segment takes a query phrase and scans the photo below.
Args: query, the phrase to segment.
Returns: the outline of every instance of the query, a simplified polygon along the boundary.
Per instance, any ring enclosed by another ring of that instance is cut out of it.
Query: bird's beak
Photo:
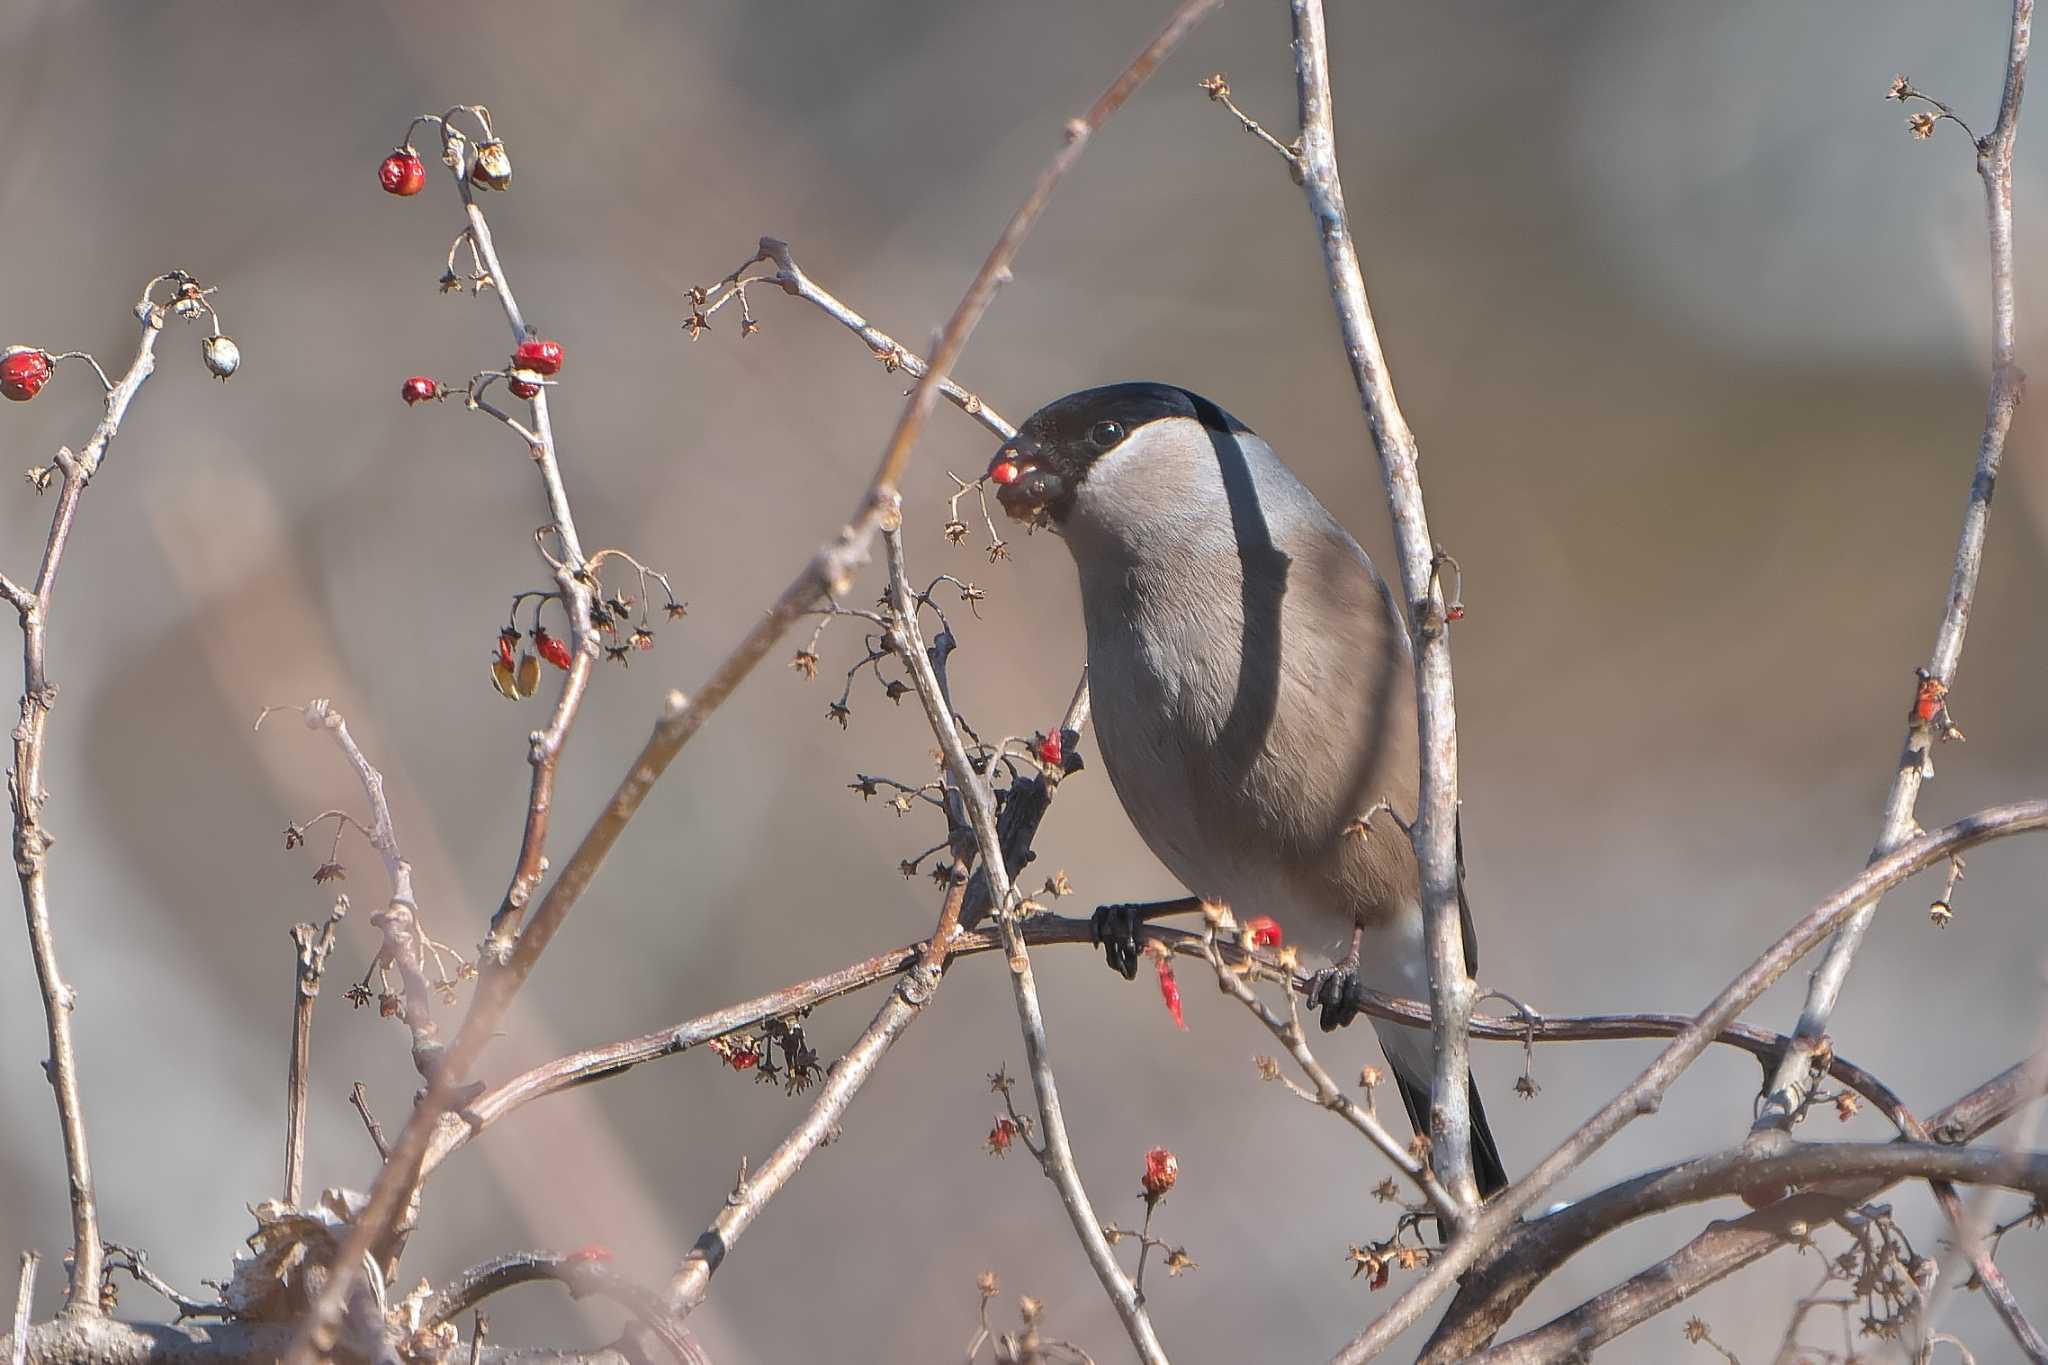
[[[1058,475],[1040,465],[1036,444],[1021,433],[1000,448],[989,466],[987,477],[997,485],[997,500],[1013,520],[1035,524],[1044,518],[1048,505],[1059,497],[1063,490],[1063,482]]]

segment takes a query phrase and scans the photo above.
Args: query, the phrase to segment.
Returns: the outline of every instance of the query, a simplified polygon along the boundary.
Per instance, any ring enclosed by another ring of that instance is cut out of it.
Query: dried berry
[[[1178,1160],[1171,1151],[1162,1147],[1155,1147],[1146,1153],[1142,1185],[1147,1199],[1156,1201],[1173,1188],[1178,1179]]]
[[[1160,992],[1164,1003],[1177,1029],[1186,1030],[1181,993],[1172,969],[1169,953],[1155,944],[1155,956]]]
[[[0,353],[0,394],[13,401],[23,402],[34,399],[51,376],[51,362],[47,354],[34,347],[10,346]]]
[[[1255,947],[1278,947],[1283,941],[1284,936],[1280,925],[1272,916],[1260,915],[1250,918],[1244,925],[1245,940]]]
[[[513,356],[514,367],[535,371],[544,376],[552,376],[559,372],[565,360],[564,350],[560,343],[547,338],[529,338],[518,343]]]
[[[1063,744],[1061,731],[1055,730],[1042,738],[1037,744],[1034,751],[1040,762],[1049,767],[1057,769],[1062,765],[1063,755]]]
[[[241,360],[239,349],[235,342],[226,335],[216,333],[205,340],[203,351],[204,363],[211,374],[224,381],[230,377],[238,370]]]
[[[394,150],[381,164],[378,175],[380,184],[384,191],[395,196],[406,197],[418,194],[425,184],[426,169],[422,160],[409,145]]]
[[[536,626],[533,632],[533,641],[539,656],[559,669],[568,670],[574,659],[568,643],[550,634],[544,627]]]
[[[999,1116],[995,1120],[986,1142],[986,1147],[989,1153],[998,1157],[1006,1155],[1013,1142],[1017,1132],[1017,1124],[1008,1116]]]
[[[445,391],[437,380],[427,376],[415,375],[404,381],[401,390],[401,397],[408,406],[416,405],[421,402],[440,399],[444,396]]]
[[[481,188],[502,191],[508,189],[512,179],[512,168],[502,140],[492,139],[477,144],[470,172],[470,179]]]

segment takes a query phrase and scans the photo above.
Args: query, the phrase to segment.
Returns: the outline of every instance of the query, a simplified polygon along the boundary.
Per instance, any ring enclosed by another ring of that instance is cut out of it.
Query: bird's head
[[[1248,430],[1215,404],[1187,390],[1157,382],[1129,382],[1072,393],[1036,411],[995,454],[987,475],[997,486],[997,499],[1012,519],[1060,531],[1078,510],[1084,513],[1114,485],[1127,486],[1127,480],[1145,481],[1149,469],[1171,482],[1173,455],[1184,453],[1210,458],[1212,438]],[[1154,490],[1170,497],[1170,488]],[[1115,478],[1104,476],[1114,466]]]

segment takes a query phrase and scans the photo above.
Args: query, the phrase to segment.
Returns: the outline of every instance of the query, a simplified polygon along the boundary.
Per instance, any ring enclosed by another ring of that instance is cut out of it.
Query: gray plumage
[[[1395,603],[1362,549],[1260,438],[1207,400],[1168,385],[1127,384],[1070,395],[1035,414],[997,457],[1016,475],[997,494],[1011,514],[1049,525],[1066,541],[1078,569],[1098,749],[1121,803],[1148,846],[1193,895],[1229,904],[1241,918],[1270,913],[1291,937],[1354,959],[1359,983],[1391,994],[1428,998],[1417,867],[1407,838],[1382,814],[1362,840],[1345,830],[1382,798],[1405,821],[1415,817],[1418,768],[1412,661]],[[1425,1132],[1432,1055],[1428,1032],[1375,1021],[1410,1115]],[[1474,1096],[1475,1152],[1483,1191],[1505,1181]]]

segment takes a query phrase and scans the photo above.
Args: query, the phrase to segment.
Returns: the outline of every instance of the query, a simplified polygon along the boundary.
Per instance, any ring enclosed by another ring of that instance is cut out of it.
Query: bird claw
[[[1140,953],[1138,933],[1143,921],[1140,906],[1129,904],[1115,904],[1098,907],[1091,918],[1091,942],[1104,949],[1107,963],[1127,980],[1135,979]]]
[[[1363,1007],[1362,985],[1358,977],[1355,964],[1339,964],[1316,971],[1310,978],[1306,993],[1307,1000],[1312,1009],[1320,1010],[1320,1027],[1325,1033],[1347,1026],[1355,1020]]]

